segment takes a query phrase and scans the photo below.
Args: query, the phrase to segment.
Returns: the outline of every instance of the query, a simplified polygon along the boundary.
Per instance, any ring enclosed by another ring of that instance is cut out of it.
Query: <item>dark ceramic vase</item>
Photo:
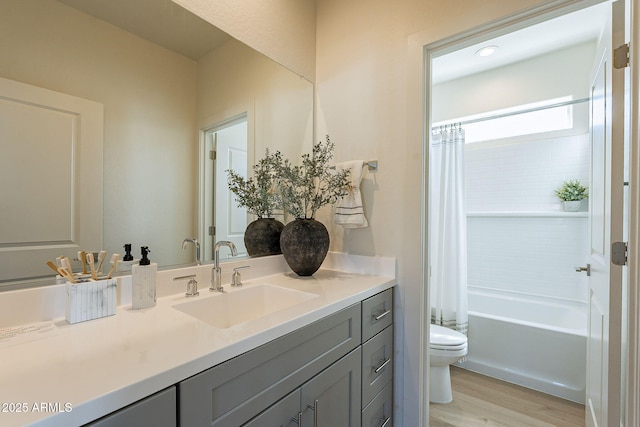
[[[273,218],[259,218],[248,225],[245,231],[244,237],[244,241],[247,251],[250,256],[261,256],[272,255],[281,253],[280,242],[280,236],[284,226],[281,222]]]
[[[325,226],[314,219],[295,219],[284,227],[280,239],[280,244],[284,258],[291,269],[300,276],[311,276],[319,269],[327,254],[329,247],[329,234]]]

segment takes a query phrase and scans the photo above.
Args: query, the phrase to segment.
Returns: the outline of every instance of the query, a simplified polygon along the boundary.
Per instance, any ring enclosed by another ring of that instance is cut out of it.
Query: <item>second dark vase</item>
[[[285,225],[273,218],[259,218],[248,225],[245,231],[244,237],[244,241],[247,251],[250,256],[261,256],[279,254],[281,253],[280,240],[280,235]]]
[[[329,234],[325,226],[314,219],[295,219],[284,227],[280,237],[280,244],[284,258],[291,269],[297,274],[301,276],[311,276],[319,269],[328,252],[329,246]]]

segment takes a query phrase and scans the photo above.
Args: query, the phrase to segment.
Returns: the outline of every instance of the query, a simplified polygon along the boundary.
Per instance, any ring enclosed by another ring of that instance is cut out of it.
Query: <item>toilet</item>
[[[430,402],[435,403],[448,403],[453,400],[450,376],[450,365],[458,361],[467,354],[467,337],[459,332],[439,325],[431,324],[430,329]]]

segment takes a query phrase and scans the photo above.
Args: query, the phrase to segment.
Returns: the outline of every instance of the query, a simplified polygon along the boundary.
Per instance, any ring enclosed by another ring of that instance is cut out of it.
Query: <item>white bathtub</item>
[[[580,403],[585,403],[586,349],[586,335],[587,319],[586,308],[577,303],[550,302],[540,298],[503,294],[492,291],[469,290],[469,312],[468,355],[466,361],[458,363],[464,368]]]

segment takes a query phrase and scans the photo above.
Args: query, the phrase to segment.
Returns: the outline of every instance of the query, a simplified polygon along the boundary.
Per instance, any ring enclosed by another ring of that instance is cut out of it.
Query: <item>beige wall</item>
[[[195,232],[193,208],[195,204],[196,152],[196,80],[197,66],[195,62],[59,3],[39,0],[3,0],[0,5],[0,76],[6,78],[99,102],[104,106],[104,250],[121,253],[123,243],[132,243],[138,256],[140,245],[148,245],[152,250],[151,259],[164,264],[190,262],[188,251],[175,251],[183,239]],[[54,191],[56,183],[43,183]]]
[[[421,339],[420,335],[421,263],[421,176],[423,110],[422,105],[422,46],[543,2],[534,0],[468,0],[464,1],[406,0],[400,2],[361,0],[317,0],[316,68],[318,135],[329,133],[337,146],[337,161],[360,158],[379,160],[379,171],[369,177],[363,187],[367,215],[371,225],[368,229],[342,231],[332,228],[332,249],[358,254],[393,256],[398,258],[397,329],[396,402],[403,402],[398,419],[399,425],[417,426],[419,418],[420,383],[424,373],[420,364]]]
[[[253,165],[254,159],[263,158],[266,147],[272,151],[279,150],[287,157],[296,159],[304,152],[310,151],[313,131],[313,85],[265,56],[235,39],[233,38],[198,61],[198,126],[202,128],[217,124],[236,116],[246,113],[248,118],[249,134],[249,162]]]
[[[311,82],[315,80],[315,0],[172,0],[192,12],[260,52],[268,56]]]

